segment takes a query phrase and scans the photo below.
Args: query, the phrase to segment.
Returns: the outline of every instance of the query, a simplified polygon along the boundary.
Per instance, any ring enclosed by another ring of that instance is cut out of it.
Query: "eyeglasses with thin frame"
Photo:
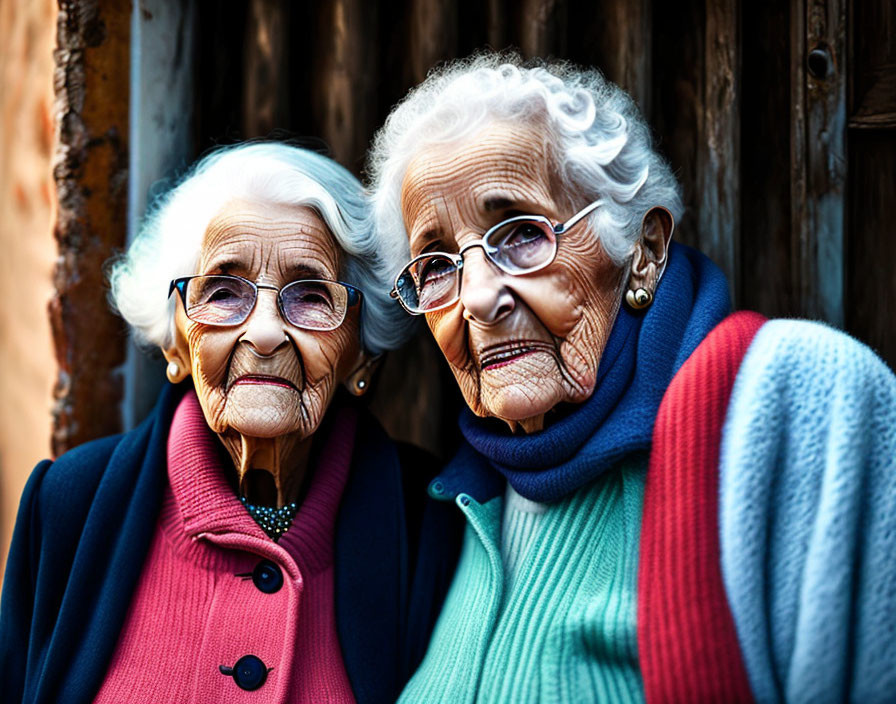
[[[526,215],[509,218],[488,229],[479,239],[464,246],[455,254],[442,252],[427,252],[412,259],[397,276],[390,296],[397,299],[406,310],[414,316],[453,306],[460,297],[464,253],[473,248],[482,247],[486,257],[501,270],[512,275],[525,275],[541,270],[552,263],[557,253],[558,238],[602,204],[601,199],[591,203],[563,223],[554,224],[546,217],[538,215]]]
[[[339,281],[311,279],[294,281],[281,288],[271,285],[256,283],[235,275],[198,275],[179,278],[171,281],[168,295],[177,290],[182,300],[187,317],[196,322],[213,326],[234,326],[243,323],[250,315],[256,304],[259,289],[276,290],[278,309],[283,318],[297,328],[319,331],[334,330],[342,324],[349,308],[361,302],[361,291],[350,285]]]

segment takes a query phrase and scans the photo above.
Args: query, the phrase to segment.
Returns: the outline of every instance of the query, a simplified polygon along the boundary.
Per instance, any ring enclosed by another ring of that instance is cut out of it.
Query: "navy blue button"
[[[256,690],[262,686],[266,680],[269,670],[259,658],[253,655],[247,655],[240,658],[232,668],[224,666],[219,666],[219,670],[222,674],[233,677],[237,685],[242,689],[248,691],[252,691]]]
[[[255,586],[261,591],[268,594],[277,592],[283,586],[283,578],[281,570],[276,564],[268,560],[262,560],[255,567],[252,574],[252,579]]]

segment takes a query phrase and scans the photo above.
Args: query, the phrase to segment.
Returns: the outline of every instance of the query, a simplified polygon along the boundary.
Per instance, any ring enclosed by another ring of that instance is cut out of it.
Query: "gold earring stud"
[[[634,310],[642,310],[650,306],[653,301],[653,294],[645,288],[640,287],[633,291],[631,289],[627,291],[625,298],[627,304]]]

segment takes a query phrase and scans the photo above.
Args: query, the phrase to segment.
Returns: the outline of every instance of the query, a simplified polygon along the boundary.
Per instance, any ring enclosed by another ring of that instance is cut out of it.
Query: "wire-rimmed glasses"
[[[311,279],[294,281],[281,288],[265,284],[259,284],[235,275],[199,275],[179,278],[171,281],[168,296],[176,289],[182,300],[187,317],[196,322],[213,326],[232,326],[242,324],[254,309],[259,289],[277,290],[277,306],[283,318],[295,327],[309,330],[326,331],[337,329],[345,319],[348,308],[361,302],[361,292],[351,285],[336,281]]]
[[[487,258],[501,270],[512,275],[522,275],[539,271],[553,262],[557,252],[557,238],[597,208],[603,202],[598,200],[591,203],[563,223],[554,224],[546,217],[538,215],[527,215],[512,217],[497,224],[485,232],[481,238],[460,248],[459,253],[427,252],[412,259],[397,276],[391,294],[410,314],[418,315],[449,307],[459,299],[462,278],[463,256],[471,248],[482,247]]]

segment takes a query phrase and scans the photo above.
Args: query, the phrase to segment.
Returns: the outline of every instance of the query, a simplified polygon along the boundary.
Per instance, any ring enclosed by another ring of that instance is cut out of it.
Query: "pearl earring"
[[[179,365],[175,361],[171,361],[167,366],[166,372],[169,379],[173,382],[179,377],[181,371]]]

